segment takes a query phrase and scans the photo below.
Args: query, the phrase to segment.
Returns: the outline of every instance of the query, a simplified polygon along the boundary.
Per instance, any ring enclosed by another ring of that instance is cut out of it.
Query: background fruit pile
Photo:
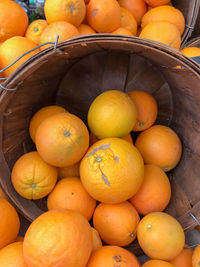
[[[11,0],[0,0],[0,23],[1,27],[0,40],[0,68],[4,69],[15,60],[23,54],[47,42],[55,43],[57,36],[59,36],[59,41],[63,41],[67,39],[81,35],[102,33],[119,34],[132,36],[136,36],[160,42],[170,46],[176,49],[180,49],[181,43],[181,37],[185,28],[185,20],[183,15],[180,10],[176,9],[169,0],[102,0],[70,0],[45,0],[44,12],[47,20],[36,20],[29,25],[27,15],[21,6]],[[11,67],[7,69],[3,72],[3,76],[7,77],[18,67],[25,61],[40,50],[53,44],[49,44],[41,47],[26,55]],[[186,55],[190,57],[195,57],[200,56],[200,48],[194,47],[181,51]]]

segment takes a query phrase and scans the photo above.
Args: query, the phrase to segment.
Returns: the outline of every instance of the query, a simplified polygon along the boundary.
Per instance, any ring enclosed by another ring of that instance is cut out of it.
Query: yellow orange
[[[126,29],[128,30],[135,36],[137,32],[137,22],[133,15],[130,11],[126,9],[121,7],[121,27]]]
[[[185,55],[189,57],[199,57],[200,55],[200,47],[187,47],[181,50],[181,52]]]
[[[85,24],[81,24],[78,28],[78,30],[81,36],[82,35],[95,34],[96,33],[90,26]]]
[[[43,31],[47,26],[48,25],[46,20],[40,19],[33,21],[28,27],[25,34],[25,37],[30,40],[34,42],[39,45],[40,41],[40,37]]]

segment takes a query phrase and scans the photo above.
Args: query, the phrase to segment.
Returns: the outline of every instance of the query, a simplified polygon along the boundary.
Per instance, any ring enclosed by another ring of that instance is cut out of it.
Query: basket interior
[[[196,188],[200,187],[200,181],[199,177],[200,167],[199,163],[200,157],[200,113],[198,112],[200,104],[200,92],[198,87],[199,77],[192,69],[181,63],[182,67],[176,68],[181,64],[179,60],[157,49],[132,43],[127,43],[123,47],[121,42],[98,42],[94,41],[89,43],[80,42],[76,45],[70,46],[62,53],[49,53],[41,52],[41,56],[33,60],[18,73],[18,80],[23,80],[15,92],[7,93],[8,102],[2,115],[2,149],[3,153],[1,157],[1,184],[5,191],[24,216],[31,221],[46,210],[46,198],[36,201],[26,200],[20,197],[13,188],[10,179],[10,173],[15,161],[25,153],[36,149],[29,136],[29,124],[32,116],[39,109],[47,105],[57,104],[65,107],[68,111],[77,115],[86,123],[89,106],[95,97],[105,90],[119,90],[123,91],[142,90],[149,92],[156,98],[159,108],[159,112],[156,124],[161,124],[169,126],[177,132],[183,143],[183,155],[180,163],[169,175],[172,184],[173,196],[167,211],[178,218],[189,212],[200,200],[199,193]],[[188,229],[195,226],[195,222],[189,225],[186,217],[184,228]]]

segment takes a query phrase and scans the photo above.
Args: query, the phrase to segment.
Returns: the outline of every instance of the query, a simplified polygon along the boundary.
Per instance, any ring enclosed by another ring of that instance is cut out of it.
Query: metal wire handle
[[[196,223],[200,226],[200,223],[198,219],[190,212],[189,215],[194,219]],[[197,247],[200,243],[197,244],[185,247],[186,249],[189,248],[187,249],[192,248],[193,248]]]
[[[0,70],[0,74],[1,73],[6,70],[12,66],[22,58],[28,54],[38,49],[39,48],[44,46],[50,44],[54,45],[54,48],[55,52],[62,53],[64,52],[58,49],[57,48],[59,37],[58,35],[55,42],[47,42],[40,45],[30,50],[23,54],[10,64],[6,67],[5,68]],[[8,88],[4,86],[0,83],[0,88],[1,88],[8,91],[12,91],[16,90],[18,86],[17,86],[13,88]],[[8,77],[6,78],[0,78],[0,81],[5,81],[9,78]]]

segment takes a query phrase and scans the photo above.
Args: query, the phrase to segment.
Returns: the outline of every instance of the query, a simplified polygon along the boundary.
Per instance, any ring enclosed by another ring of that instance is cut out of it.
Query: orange
[[[170,3],[170,0],[145,0],[146,3],[151,7],[155,7],[168,4]]]
[[[65,21],[72,24],[77,27],[81,24],[85,16],[86,11],[86,7],[84,1],[85,0],[46,0],[45,3],[44,8],[45,16],[47,20],[48,23],[50,23],[58,21]]]
[[[0,219],[1,217],[0,224],[0,249],[11,243],[15,241],[19,231],[20,223],[18,215],[15,209],[14,208],[7,200],[3,199],[0,198]]]
[[[16,242],[6,246],[0,250],[0,265],[3,267],[3,266],[8,267],[15,267],[13,266],[20,267],[27,267],[29,266],[25,263],[23,255],[23,242]]]
[[[174,265],[172,265],[172,264],[165,261],[159,260],[151,260],[147,261],[144,265],[143,263],[142,267],[174,267]]]
[[[132,32],[131,32],[127,29],[121,27],[116,30],[112,32],[112,34],[116,34],[125,35],[133,36]]]
[[[167,5],[163,5],[152,9],[147,12],[142,19],[142,21],[141,25],[143,29],[147,24],[154,22],[159,22],[164,21],[172,24],[176,26],[180,33],[182,35],[185,29],[185,19],[183,15],[180,10],[172,6]]]
[[[69,177],[63,179],[58,182],[53,190],[49,195],[47,201],[48,210],[57,209],[66,209],[73,210],[79,212],[88,220],[90,220],[94,212],[96,206],[96,202],[87,192],[84,188],[79,178],[75,177]]]
[[[33,21],[28,27],[26,32],[25,35],[26,38],[34,42],[39,45],[40,41],[40,37],[42,33],[47,26],[48,25],[46,20],[40,19]]]
[[[92,145],[98,141],[100,140],[92,133],[90,135],[90,145]],[[133,140],[131,136],[131,134],[129,134],[121,138],[122,139],[127,141],[132,144],[133,144]]]
[[[65,266],[70,267],[81,267],[86,266],[88,260],[92,250],[92,230],[87,220],[82,215],[77,212],[68,210],[58,210],[47,212],[38,217],[29,227],[25,235],[23,249],[25,261],[29,267],[37,266],[40,267],[53,267],[51,266],[61,267]]]
[[[118,0],[120,6],[130,11],[136,20],[139,25],[140,23],[142,18],[147,11],[147,6],[144,0]]]
[[[144,175],[144,164],[141,156],[137,149],[133,145],[126,141],[119,138],[106,138],[99,141],[90,147],[87,153],[82,160],[80,166],[80,175],[83,185],[91,196],[98,201],[110,204],[115,204],[120,203],[128,199],[134,195],[138,190],[142,183]]]
[[[1,0],[0,3],[0,23],[1,27],[0,36],[0,42],[2,42],[12,37],[17,36],[24,36],[26,29],[28,25],[28,17],[26,13],[22,7],[20,5],[13,1],[9,0]]]
[[[129,91],[128,94],[136,105],[137,115],[137,120],[135,125],[133,129],[133,131],[142,131],[147,129],[152,126],[155,122],[157,117],[158,112],[158,108],[157,103],[154,97],[150,94],[146,92],[142,91]]]
[[[60,167],[64,167],[72,165],[80,161],[86,152],[88,148],[89,144],[89,134],[87,128],[80,118],[74,115],[69,113],[61,113],[50,117],[41,123],[36,134],[36,146],[39,153],[42,158],[48,163],[54,166]]]
[[[169,261],[173,259],[179,255],[183,248],[185,244],[185,237],[184,232],[181,226],[177,220],[171,216],[163,212],[152,212],[144,217],[140,222],[137,229],[137,238],[140,245],[142,249],[146,255],[153,259],[157,259]]]
[[[151,212],[162,211],[166,208],[170,200],[171,194],[171,188],[169,180],[167,176],[163,170],[159,167],[154,165],[145,165],[144,168],[144,179],[142,184],[138,191],[130,200],[130,201],[134,206],[140,214],[145,215]]]
[[[136,107],[130,97],[125,93],[120,91],[114,90],[109,90],[98,95],[92,103],[89,109],[88,116],[88,124],[91,131],[94,135],[100,139],[108,137],[121,137],[125,136],[130,133],[134,126],[136,122]]]
[[[78,28],[79,34],[82,35],[95,34],[96,32],[89,26],[85,24],[81,24]]]
[[[93,224],[95,228],[99,233],[103,241],[110,245],[123,246],[127,246],[135,240],[136,236],[137,225],[138,225],[140,219],[138,214],[136,210],[130,203],[126,201],[119,204],[106,204],[102,203],[98,205],[94,213],[93,220]]]
[[[90,26],[96,31],[102,33],[108,33],[112,32],[121,26],[121,12],[120,7],[117,1],[118,0],[108,0],[110,1],[104,0],[90,0],[90,1],[87,7],[87,20]]]
[[[192,256],[193,252],[192,249],[184,248],[186,249],[183,249],[179,255],[174,259],[170,261],[171,265],[172,263],[174,267],[193,267],[192,264]]]
[[[98,248],[102,247],[102,242],[98,232],[95,228],[91,227],[92,229],[93,244],[92,252],[96,251]]]
[[[58,173],[56,168],[47,164],[39,155],[38,152],[30,152],[25,154],[18,159],[15,163],[11,175],[12,183],[16,191],[23,197],[27,199],[39,199],[44,197],[49,194],[55,185],[57,180]]]
[[[160,125],[155,125],[141,133],[137,138],[135,144],[141,154],[143,158],[145,163],[160,166],[164,171],[168,171],[172,169],[177,165],[180,160],[182,152],[182,145],[180,140],[177,134],[173,130],[166,126]]]
[[[0,185],[0,198],[2,198],[8,200],[6,195],[2,189]]]
[[[116,246],[102,246],[104,247],[100,248],[94,252],[92,254],[88,263],[85,267],[119,267],[139,267],[141,266],[138,260],[135,256],[134,254],[123,248]]]
[[[51,116],[55,115],[60,113],[67,112],[64,108],[60,106],[53,105],[51,106],[47,106],[42,108],[35,113],[30,122],[29,129],[30,135],[33,142],[35,142],[35,138],[37,130],[39,126],[43,121]]]
[[[45,43],[48,42],[56,42],[57,37],[59,36],[59,42],[67,40],[67,39],[75,37],[79,35],[78,29],[73,25],[67,22],[63,21],[58,21],[50,24],[44,29],[40,37],[40,45]],[[49,44],[41,47],[41,50],[53,45]]]
[[[130,11],[124,8],[121,8],[121,27],[126,29],[128,30],[135,36],[137,32],[137,22],[135,18]]]
[[[38,45],[24,37],[19,36],[15,36],[7,40],[1,45],[0,50],[0,65],[2,69],[6,67],[10,64],[12,63],[19,57],[23,54],[37,47],[37,46]],[[39,49],[36,49],[36,50],[29,53],[13,65],[3,72],[3,76],[7,77],[13,73],[18,67],[32,56],[38,52],[39,52]]]
[[[79,177],[80,175],[80,170],[79,172],[80,166],[80,162],[77,163],[72,165],[71,165],[67,167],[62,167],[58,168],[58,178],[60,179],[68,177]]]
[[[200,245],[196,246],[193,252],[192,259],[192,267],[199,267],[200,265]]]
[[[181,52],[185,55],[189,57],[199,57],[200,55],[200,47],[187,47],[181,50]]]
[[[173,24],[166,21],[156,21],[148,24],[144,27],[139,36],[141,38],[148,39],[150,40],[159,42],[172,47],[176,49],[180,49],[181,43],[181,36],[176,26]]]

